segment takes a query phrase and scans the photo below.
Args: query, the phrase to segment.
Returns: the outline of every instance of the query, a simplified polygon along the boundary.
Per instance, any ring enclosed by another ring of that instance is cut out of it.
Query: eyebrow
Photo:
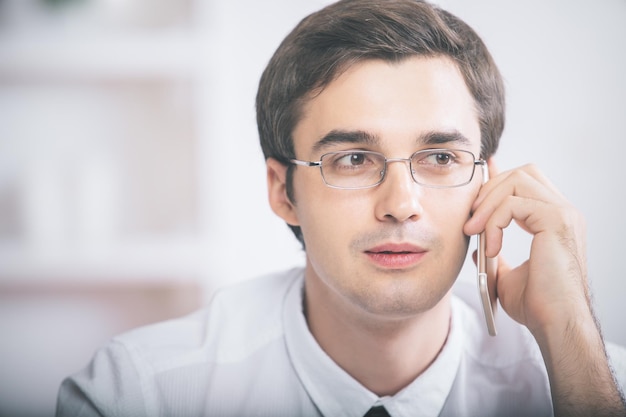
[[[433,131],[427,132],[421,135],[418,139],[418,143],[425,146],[439,145],[451,143],[468,146],[471,145],[470,139],[457,130],[451,130],[449,131]]]
[[[359,130],[352,131],[340,130],[333,130],[317,141],[313,147],[313,152],[319,152],[335,144],[354,144],[369,145],[371,146],[379,144],[379,139],[377,136],[365,131]]]
[[[375,146],[380,144],[380,140],[377,135],[361,130],[347,131],[349,130],[332,130],[315,143],[313,147],[313,152],[319,152],[336,144],[355,144]],[[430,131],[420,134],[416,140],[416,145],[421,146],[431,146],[453,143],[466,146],[472,145],[470,139],[457,130],[450,130],[448,131]]]

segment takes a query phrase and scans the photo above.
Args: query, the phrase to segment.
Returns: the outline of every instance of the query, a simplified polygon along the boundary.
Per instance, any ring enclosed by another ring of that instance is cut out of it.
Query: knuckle
[[[539,169],[537,165],[533,163],[528,163],[523,166],[523,170],[528,173],[538,173],[539,171]]]

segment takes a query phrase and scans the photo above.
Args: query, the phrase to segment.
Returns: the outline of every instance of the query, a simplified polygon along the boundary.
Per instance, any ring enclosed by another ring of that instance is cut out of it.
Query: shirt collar
[[[427,370],[409,385],[395,395],[381,398],[367,389],[342,369],[323,351],[309,331],[303,311],[303,273],[301,278],[295,281],[287,294],[283,311],[286,345],[293,366],[299,378],[312,400],[324,416],[340,415],[348,417],[362,417],[372,406],[383,404],[392,417],[423,415],[438,415],[442,408],[453,384],[460,362],[463,340],[463,333],[457,324],[460,319],[453,301],[451,329],[447,341],[439,355]]]

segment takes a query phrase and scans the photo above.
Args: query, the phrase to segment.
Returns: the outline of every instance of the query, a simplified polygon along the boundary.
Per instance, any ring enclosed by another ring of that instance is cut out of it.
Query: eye
[[[420,156],[419,155],[417,161],[419,164],[431,166],[436,167],[444,167],[453,165],[458,162],[455,154],[451,152],[443,151],[438,150],[433,152],[426,152]]]
[[[453,155],[452,155],[448,153],[439,153],[432,155],[432,159],[433,158],[435,163],[439,165],[447,165],[453,162]]]
[[[434,149],[432,150],[427,150],[416,153],[412,162],[412,166],[415,171],[435,173],[439,175],[449,173],[454,170],[458,170],[467,166],[472,166],[471,154],[458,150]]]
[[[373,159],[373,155],[366,152],[342,152],[332,155],[330,160],[333,166],[337,169],[343,169],[356,168],[368,166],[376,162]]]
[[[362,153],[351,153],[346,155],[338,160],[338,163],[343,164],[345,164],[355,166],[364,164],[366,160],[366,155]]]

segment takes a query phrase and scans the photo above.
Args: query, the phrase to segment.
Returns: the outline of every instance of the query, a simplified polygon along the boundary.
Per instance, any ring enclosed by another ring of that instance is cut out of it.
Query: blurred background
[[[280,41],[301,18],[330,1],[312,0],[213,0],[0,0],[0,416],[54,414],[56,392],[63,377],[85,366],[95,349],[115,334],[140,325],[186,314],[207,302],[218,287],[303,263],[304,256],[286,226],[272,214],[266,202],[265,171],[255,126],[254,97],[261,72]],[[626,4],[625,0],[500,2],[496,0],[442,0],[437,2],[465,20],[481,34],[502,70],[508,90],[508,120],[498,157],[502,170],[533,161],[587,217],[589,267],[597,313],[607,339],[626,345],[623,305],[626,300],[626,285],[621,266],[626,232],[624,186],[626,90]],[[523,262],[528,254],[530,238],[514,226],[505,233],[505,254],[512,263]],[[461,279],[474,279],[473,265],[467,263]]]

